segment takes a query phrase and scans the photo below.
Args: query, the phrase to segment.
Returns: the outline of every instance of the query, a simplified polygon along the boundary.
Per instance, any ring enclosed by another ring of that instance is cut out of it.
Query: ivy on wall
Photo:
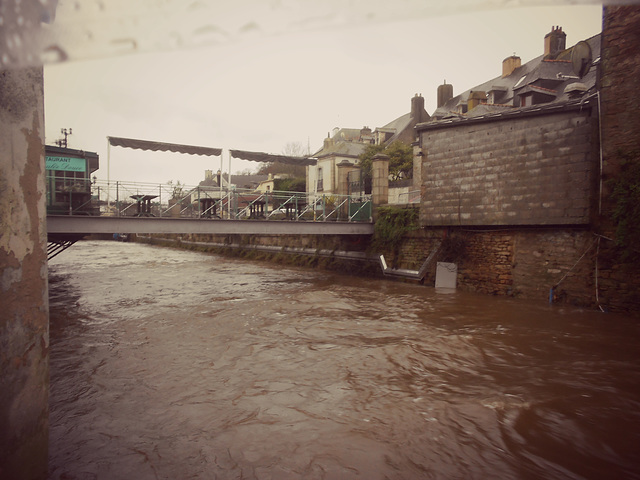
[[[405,208],[394,206],[383,206],[378,208],[378,215],[374,227],[374,232],[372,246],[379,251],[392,251],[396,256],[402,243],[402,239],[405,234],[419,228],[419,223],[418,210],[413,208]]]
[[[621,172],[610,184],[612,191],[611,198],[613,205],[612,218],[616,227],[615,235],[617,244],[623,249],[623,257],[628,260],[640,260],[640,155],[620,154],[623,159]]]

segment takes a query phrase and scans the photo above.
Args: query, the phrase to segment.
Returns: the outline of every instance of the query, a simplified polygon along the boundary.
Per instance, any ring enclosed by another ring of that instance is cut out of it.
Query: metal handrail
[[[276,191],[261,192],[249,189],[231,189],[225,188],[179,185],[183,189],[175,199],[176,203],[170,206],[169,202],[176,192],[173,185],[143,182],[105,181],[91,181],[78,179],[82,184],[87,186],[87,193],[91,194],[91,199],[80,206],[84,208],[90,203],[94,210],[99,210],[101,215],[118,216],[132,216],[138,202],[130,197],[147,196],[147,205],[154,216],[166,217],[179,215],[172,209],[179,208],[181,217],[203,217],[209,215],[215,210],[217,219],[237,219],[246,218],[254,206],[259,202],[264,202],[264,218],[267,220],[276,218],[273,212],[287,208],[292,214],[290,219],[320,222],[339,220],[353,222],[366,222],[372,220],[356,217],[366,210],[371,201],[371,196],[355,195],[343,195],[306,192]],[[204,198],[212,199],[214,203],[204,204],[199,201]],[[349,210],[353,203],[361,203],[354,212]],[[80,207],[74,206],[74,211],[70,214],[79,214],[76,209]],[[347,207],[347,215],[342,211]]]

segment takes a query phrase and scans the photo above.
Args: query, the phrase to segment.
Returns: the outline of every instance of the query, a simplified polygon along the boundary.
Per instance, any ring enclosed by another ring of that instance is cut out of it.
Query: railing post
[[[162,217],[163,210],[162,205],[162,184],[159,184],[159,193],[158,197],[159,209],[159,216]]]
[[[116,204],[117,216],[120,216],[120,212],[119,193],[119,181],[116,181]]]
[[[323,192],[322,199],[322,213],[323,221],[326,221],[326,202],[325,195]]]

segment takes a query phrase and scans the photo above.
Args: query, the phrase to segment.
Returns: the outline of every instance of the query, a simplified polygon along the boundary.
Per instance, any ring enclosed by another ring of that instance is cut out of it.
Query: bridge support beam
[[[43,72],[41,68],[0,70],[0,296],[2,305],[0,318],[0,478],[20,480],[45,479],[47,474],[48,442],[49,344],[46,239],[46,221],[44,159],[44,115]]]
[[[373,235],[373,224],[369,223],[349,222],[327,222],[240,220],[222,220],[206,219],[135,217],[48,216],[47,221],[49,234],[107,234],[122,233],[145,234],[181,234],[185,233],[200,234],[288,235]]]

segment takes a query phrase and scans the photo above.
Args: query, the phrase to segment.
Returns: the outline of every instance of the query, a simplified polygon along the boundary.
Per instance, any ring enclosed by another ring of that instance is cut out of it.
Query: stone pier
[[[0,70],[0,478],[16,480],[45,479],[47,474],[48,442],[49,344],[46,239],[46,218],[44,164],[44,122],[43,69],[39,68]]]

